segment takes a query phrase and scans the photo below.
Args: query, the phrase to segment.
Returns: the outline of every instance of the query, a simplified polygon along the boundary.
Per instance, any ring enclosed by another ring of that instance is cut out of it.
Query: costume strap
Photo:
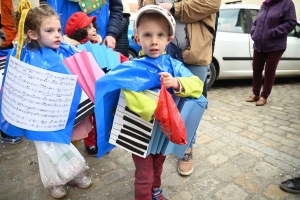
[[[18,11],[21,15],[18,27],[18,43],[16,55],[16,58],[20,60],[20,57],[23,44],[24,38],[24,25],[28,11],[31,9],[31,5],[29,1],[27,0],[22,0],[19,5],[18,7]]]

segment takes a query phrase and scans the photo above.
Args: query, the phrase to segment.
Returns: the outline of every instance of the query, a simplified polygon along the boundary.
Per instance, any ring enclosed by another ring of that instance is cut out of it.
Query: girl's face
[[[91,41],[97,40],[97,33],[95,27],[94,28],[93,23],[90,23],[86,28],[86,29],[88,33],[87,39]]]
[[[53,17],[48,17],[42,20],[41,26],[40,29],[40,34],[37,34],[36,39],[40,46],[40,47],[44,47],[53,49],[57,49],[59,48],[62,37],[61,26],[60,20],[55,16],[51,16]]]

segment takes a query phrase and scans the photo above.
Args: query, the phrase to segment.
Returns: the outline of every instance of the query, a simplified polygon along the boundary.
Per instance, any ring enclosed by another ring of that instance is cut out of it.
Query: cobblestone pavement
[[[282,181],[295,176],[300,176],[300,78],[287,79],[277,79],[268,103],[262,107],[258,107],[253,103],[248,103],[244,101],[251,93],[251,80],[218,81],[208,92],[209,106],[203,117],[198,130],[197,143],[194,148],[195,169],[193,174],[188,177],[183,177],[177,174],[177,158],[171,155],[167,157],[163,174],[163,187],[165,196],[170,200],[214,200],[263,200],[267,199],[290,200],[300,199],[300,195],[293,195],[280,190],[278,184]],[[36,152],[33,142],[26,140],[16,145],[0,145],[0,200],[52,200],[49,191],[43,187],[39,175]],[[92,157],[88,157],[81,142],[81,152],[85,157],[90,168],[86,173],[93,177],[93,185],[87,189],[80,189],[73,186],[68,186],[69,195],[63,199],[129,200],[133,199],[133,180],[134,166],[129,153],[117,148],[98,160]]]

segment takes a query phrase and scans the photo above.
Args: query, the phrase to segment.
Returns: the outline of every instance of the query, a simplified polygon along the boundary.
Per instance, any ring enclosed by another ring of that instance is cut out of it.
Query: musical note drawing
[[[40,131],[55,131],[64,129],[67,123],[77,81],[77,76],[75,75],[64,74],[53,72],[30,65],[18,60],[11,56],[8,65],[3,90],[2,104],[1,111],[5,119],[10,123],[18,127],[29,130]]]

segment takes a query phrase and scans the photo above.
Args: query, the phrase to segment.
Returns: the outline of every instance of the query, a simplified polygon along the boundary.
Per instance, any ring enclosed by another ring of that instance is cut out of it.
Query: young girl
[[[61,26],[59,17],[51,7],[45,4],[31,9],[27,1],[26,4],[20,4],[19,11],[15,13],[16,26],[20,28],[19,23],[24,23],[24,33],[19,30],[19,37],[23,34],[25,35],[24,45],[21,52],[20,61],[27,62],[31,65],[35,63],[31,60],[28,61],[28,57],[35,55],[34,59],[41,60],[39,67],[53,71],[58,68],[67,73],[69,72],[61,60],[62,58],[70,56],[75,53],[69,45],[61,44],[62,37],[61,30]],[[58,199],[67,195],[67,190],[63,185],[67,183],[71,185],[76,185],[80,188],[87,188],[92,185],[92,181],[90,177],[85,176],[82,172],[88,168],[83,158],[82,157],[83,162],[82,165],[75,166],[71,171],[67,178],[63,179],[59,175],[57,167],[46,158],[47,153],[43,151],[42,145],[53,146],[56,148],[68,148],[73,149],[73,153],[81,155],[76,148],[74,148],[72,144],[69,145],[58,143],[35,141],[39,163],[39,167],[42,181],[45,187],[50,189],[52,197]],[[80,134],[83,132],[89,132],[91,129],[91,125],[88,120],[84,120],[73,129],[72,136]],[[24,22],[23,21],[25,16],[21,15],[25,11],[22,9],[29,9]],[[50,134],[50,132],[43,132],[40,134]],[[59,133],[55,137],[62,137]],[[63,129],[62,133],[67,129]],[[44,177],[46,173],[48,177]],[[12,52],[16,51],[14,48]],[[42,60],[47,58],[49,60]],[[79,94],[81,93],[79,89]]]
[[[76,46],[80,44],[83,44],[89,41],[93,43],[97,43],[101,44],[102,40],[101,36],[97,32],[98,28],[96,22],[96,17],[94,16],[89,17],[88,15],[82,12],[77,12],[70,16],[70,17],[67,21],[66,25],[65,30],[66,35],[63,37],[63,41],[69,44]],[[93,114],[89,116],[90,121],[93,125],[93,129],[89,132],[88,136],[84,138],[85,148],[89,156],[97,156],[98,151],[96,137],[96,124],[95,115]],[[120,53],[120,61],[123,62],[130,60]]]

